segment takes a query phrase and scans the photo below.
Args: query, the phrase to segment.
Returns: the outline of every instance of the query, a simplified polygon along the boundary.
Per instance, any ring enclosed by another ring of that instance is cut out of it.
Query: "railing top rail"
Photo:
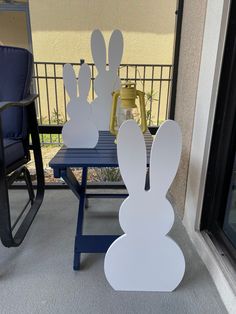
[[[63,76],[50,76],[36,75],[31,76],[34,78],[41,79],[63,79]],[[171,78],[157,78],[159,79],[151,78],[146,78],[145,77],[145,81],[153,82],[151,81],[158,82],[162,81],[165,82],[170,82],[172,81]],[[140,78],[129,77],[129,80],[133,81],[137,80],[135,81],[143,81],[144,79]],[[121,81],[125,81],[127,79],[124,77],[120,77]],[[94,77],[92,77],[91,80],[94,80]]]
[[[120,67],[133,66],[138,66],[155,67],[171,67],[174,65],[170,64],[152,64],[136,63],[138,64],[132,63],[128,63],[126,64],[120,64]],[[65,65],[67,63],[71,63],[73,65],[80,65],[83,63],[67,62],[50,62],[34,61],[34,63],[40,65],[40,64],[45,65],[43,64],[50,65]],[[86,63],[91,66],[96,64],[93,63]],[[108,63],[107,66],[109,65]]]

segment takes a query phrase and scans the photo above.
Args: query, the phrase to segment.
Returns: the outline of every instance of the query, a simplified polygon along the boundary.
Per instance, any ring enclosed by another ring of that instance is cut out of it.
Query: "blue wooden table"
[[[79,200],[79,209],[78,213],[76,233],[74,249],[74,270],[79,270],[80,264],[80,253],[97,253],[106,252],[111,244],[119,235],[83,235],[83,225],[84,209],[87,198],[91,197],[104,198],[125,198],[129,194],[100,194],[91,194],[86,192],[87,184],[87,174],[88,168],[95,167],[118,167],[117,152],[117,145],[114,143],[115,137],[107,131],[101,131],[99,134],[99,140],[97,146],[92,149],[73,149],[62,147],[55,156],[49,163],[50,167],[54,169],[54,178],[63,178],[71,190]],[[147,151],[147,166],[149,166],[149,158],[152,142],[152,135],[148,132],[144,135]],[[82,178],[80,183],[71,170],[74,168],[82,168]]]

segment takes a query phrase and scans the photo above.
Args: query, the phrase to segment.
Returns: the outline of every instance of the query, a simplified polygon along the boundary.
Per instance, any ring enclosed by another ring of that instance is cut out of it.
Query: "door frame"
[[[224,256],[222,256],[208,235],[200,230],[200,226],[205,188],[207,170],[209,158],[216,106],[218,89],[220,77],[229,13],[231,0],[208,0],[203,35],[201,59],[196,97],[196,105],[193,129],[187,185],[184,216],[183,223],[196,249],[206,266],[210,274],[229,313],[233,313],[236,305],[235,295],[236,289],[236,281],[231,268]]]

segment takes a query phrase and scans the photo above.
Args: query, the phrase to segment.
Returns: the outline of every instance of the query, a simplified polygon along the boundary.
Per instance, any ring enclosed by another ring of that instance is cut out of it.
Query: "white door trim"
[[[230,0],[208,0],[204,31],[202,51],[197,94],[191,151],[187,187],[184,218],[183,222],[197,250],[207,267],[212,277],[229,313],[233,313],[233,309],[235,310],[236,304],[233,285],[227,278],[227,272],[223,266],[222,260],[217,256],[218,252],[210,242],[206,235],[200,233],[200,220],[202,209],[206,176],[213,126],[221,68],[230,4]]]

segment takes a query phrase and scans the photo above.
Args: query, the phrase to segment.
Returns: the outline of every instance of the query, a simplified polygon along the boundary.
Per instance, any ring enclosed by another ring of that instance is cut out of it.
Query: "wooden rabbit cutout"
[[[93,117],[92,106],[88,103],[87,99],[90,88],[91,75],[89,66],[87,64],[83,64],[80,69],[78,78],[79,96],[77,96],[77,82],[74,70],[71,64],[66,64],[63,69],[63,78],[65,87],[68,94],[70,98],[70,100],[67,106],[67,111],[70,119],[64,126],[62,130],[62,135],[64,143],[68,148],[94,148],[98,142],[99,134],[94,122]]]
[[[185,271],[185,260],[182,252],[178,245],[167,235],[171,229],[174,222],[174,211],[166,196],[168,190],[176,174],[180,160],[182,141],[181,132],[179,127],[176,122],[169,120],[165,121],[160,127],[152,145],[150,160],[150,189],[145,191],[146,167],[147,158],[144,139],[140,129],[134,121],[128,120],[122,124],[118,136],[118,160],[121,173],[129,193],[129,195],[122,204],[119,213],[119,218],[120,224],[125,233],[115,241],[112,244],[106,253],[104,265],[105,274],[108,281],[115,290],[142,291],[173,291],[178,285],[182,279]]]
[[[118,30],[113,31],[109,43],[108,53],[109,59],[109,69],[107,69],[106,64],[106,47],[104,38],[100,30],[96,30],[92,32],[91,43],[91,47],[93,59],[98,72],[94,82],[94,88],[97,95],[96,99],[92,102],[95,118],[96,124],[99,131],[104,131],[109,130],[110,118],[112,103],[112,92],[120,88],[120,80],[117,73],[121,60],[123,52],[123,38],[122,33]]]

